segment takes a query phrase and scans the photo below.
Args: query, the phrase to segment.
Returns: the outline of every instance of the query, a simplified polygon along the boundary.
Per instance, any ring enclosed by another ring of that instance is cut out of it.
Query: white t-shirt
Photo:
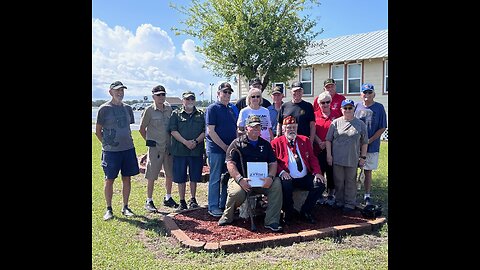
[[[267,108],[263,107],[259,107],[261,108],[255,110],[248,106],[244,108],[240,110],[239,115],[237,122],[237,126],[241,127],[245,127],[245,123],[247,118],[251,115],[255,115],[259,117],[261,121],[261,132],[260,136],[264,139],[268,141],[271,141],[269,129],[273,128],[271,122],[270,118],[270,114]]]

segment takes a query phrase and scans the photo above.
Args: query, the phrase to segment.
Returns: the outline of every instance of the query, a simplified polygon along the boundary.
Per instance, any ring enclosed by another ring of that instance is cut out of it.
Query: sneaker
[[[331,206],[333,206],[335,203],[335,197],[333,195],[329,195],[327,198],[326,203],[327,204]]]
[[[147,201],[145,205],[145,209],[150,212],[154,212],[152,213],[158,212],[158,211],[154,204],[153,200],[149,202]]]
[[[132,211],[132,210],[127,207],[124,207],[121,212],[122,212],[122,214],[128,217],[134,216],[135,215]]]
[[[221,217],[223,215],[223,211],[219,209],[215,209],[213,210],[208,210],[208,212],[211,216],[216,217]]]
[[[271,231],[275,232],[279,232],[283,230],[283,227],[279,225],[281,224],[275,223],[271,223],[273,224],[265,225],[264,227],[271,230]]]
[[[179,206],[174,200],[171,196],[168,200],[166,200],[164,199],[163,205],[168,207],[177,208]]]
[[[224,226],[232,224],[232,221],[228,221],[227,218],[223,218],[223,217],[218,221],[218,225],[220,226]]]
[[[189,209],[191,209],[198,208],[199,206],[195,198],[191,198],[189,201]]]
[[[369,205],[372,204],[371,199],[370,197],[366,197],[364,200],[365,205]]]
[[[107,210],[104,216],[103,217],[103,218],[105,221],[113,218],[114,217],[113,215],[113,211],[111,210]]]
[[[180,200],[180,204],[176,209],[175,211],[178,212],[185,210],[189,209],[188,208],[185,200]]]

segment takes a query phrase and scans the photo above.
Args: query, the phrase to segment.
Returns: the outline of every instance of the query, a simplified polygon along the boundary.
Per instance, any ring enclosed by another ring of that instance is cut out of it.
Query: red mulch
[[[219,218],[215,218],[209,215],[206,208],[200,208],[175,215],[173,219],[181,230],[192,240],[210,242],[217,242],[229,240],[255,239],[278,235],[280,233],[275,233],[270,230],[263,227],[264,214],[254,218],[258,230],[255,232],[250,231],[250,219],[236,218],[231,225],[219,226],[217,224]],[[294,233],[307,230],[327,228],[332,226],[359,223],[367,221],[367,219],[363,218],[358,210],[346,215],[342,213],[341,209],[334,209],[328,206],[316,206],[313,213],[317,221],[317,224],[311,224],[301,221],[294,221],[294,224],[285,225],[283,234]]]

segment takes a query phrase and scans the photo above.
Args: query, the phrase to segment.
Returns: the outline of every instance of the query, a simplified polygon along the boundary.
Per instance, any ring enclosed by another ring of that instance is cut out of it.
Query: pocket
[[[146,146],[153,147],[157,146],[156,145],[156,141],[152,140],[146,140]]]

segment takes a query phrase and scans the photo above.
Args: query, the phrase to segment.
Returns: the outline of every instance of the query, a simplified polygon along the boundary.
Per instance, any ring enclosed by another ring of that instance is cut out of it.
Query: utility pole
[[[210,104],[213,103],[212,92],[212,88],[214,84],[215,83],[209,83],[210,87]]]

